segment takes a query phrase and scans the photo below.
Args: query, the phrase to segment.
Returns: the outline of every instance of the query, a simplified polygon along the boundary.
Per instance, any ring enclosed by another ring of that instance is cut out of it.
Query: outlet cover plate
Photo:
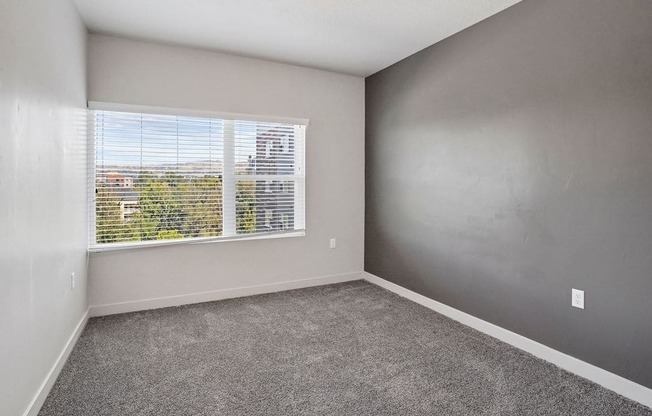
[[[577,308],[584,309],[584,290],[572,289],[572,306]]]

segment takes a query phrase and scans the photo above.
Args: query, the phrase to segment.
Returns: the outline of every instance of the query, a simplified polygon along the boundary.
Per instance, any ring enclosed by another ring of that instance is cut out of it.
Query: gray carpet
[[[91,319],[41,410],[40,415],[356,415],[652,415],[651,410],[494,339],[366,282],[354,282],[280,293]]]

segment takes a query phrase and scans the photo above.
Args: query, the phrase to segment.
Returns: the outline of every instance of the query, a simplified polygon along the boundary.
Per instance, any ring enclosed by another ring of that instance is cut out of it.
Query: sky
[[[211,165],[221,166],[224,151],[225,121],[221,119],[211,118],[146,114],[104,111],[95,111],[93,123],[95,142],[95,158],[97,166],[115,167],[120,166],[129,167],[180,164],[203,161],[219,162]],[[235,131],[235,163],[246,163],[249,157],[255,157],[257,132],[272,129],[293,132],[294,125],[235,120],[233,124]]]

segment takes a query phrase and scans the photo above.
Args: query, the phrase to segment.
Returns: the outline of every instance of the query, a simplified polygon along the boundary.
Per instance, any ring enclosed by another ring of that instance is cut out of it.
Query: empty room
[[[212,0],[0,0],[0,416],[245,415],[652,415],[652,2],[648,0]]]

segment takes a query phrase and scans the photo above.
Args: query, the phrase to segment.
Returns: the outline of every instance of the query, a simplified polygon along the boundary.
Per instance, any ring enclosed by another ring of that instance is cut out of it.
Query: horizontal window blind
[[[99,247],[149,244],[162,240],[204,239],[300,231],[305,229],[305,178],[304,165],[305,125],[299,124],[185,115],[155,114],[140,112],[91,109],[89,113],[92,162],[89,178],[91,223],[90,247]]]

